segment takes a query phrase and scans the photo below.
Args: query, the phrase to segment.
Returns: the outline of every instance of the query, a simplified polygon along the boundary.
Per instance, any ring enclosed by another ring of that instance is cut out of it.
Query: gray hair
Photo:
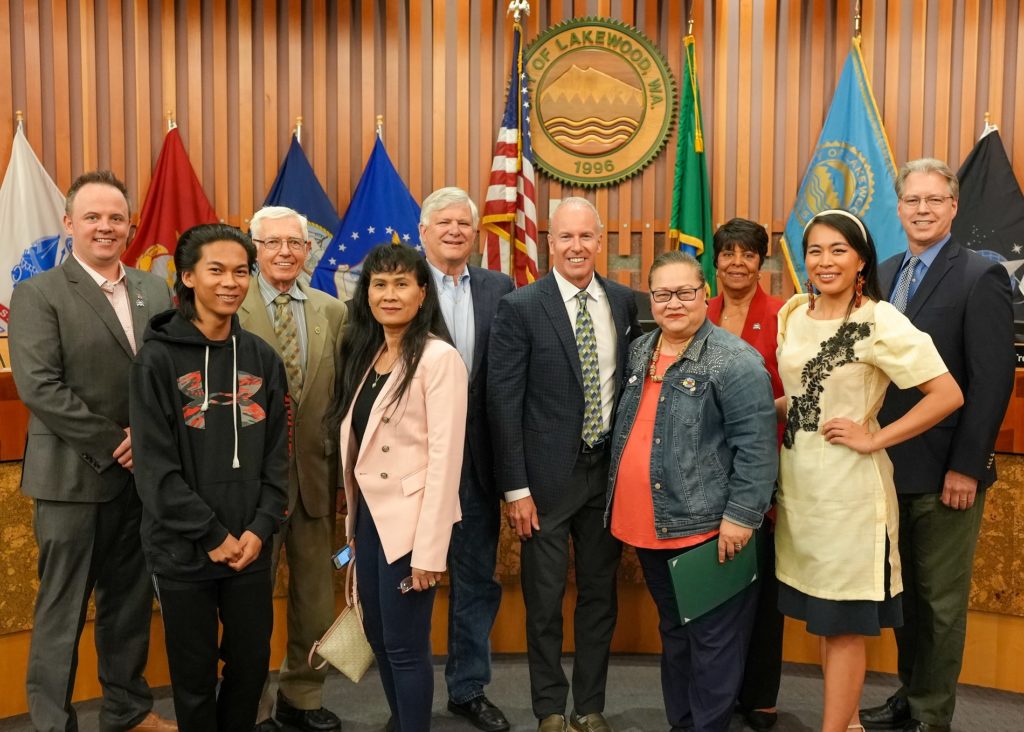
[[[250,236],[254,239],[261,239],[262,223],[266,220],[279,220],[291,218],[298,220],[302,230],[302,237],[304,241],[309,241],[308,222],[306,217],[293,209],[283,206],[266,206],[257,211],[250,220],[249,224]]]
[[[593,212],[598,230],[602,231],[604,227],[599,213],[595,205],[585,198],[573,196],[562,199],[551,215],[551,219],[553,220],[558,211],[564,207],[577,208],[584,208]]]
[[[902,199],[906,178],[912,173],[930,174],[934,173],[939,175],[947,181],[950,193],[954,199],[959,199],[959,183],[956,175],[945,162],[934,158],[922,158],[906,162],[899,170],[894,186],[897,197]]]
[[[420,218],[420,226],[428,226],[432,215],[436,212],[458,205],[464,205],[469,208],[474,229],[478,228],[479,222],[478,208],[468,194],[460,188],[451,186],[438,189],[431,193],[422,203]]]

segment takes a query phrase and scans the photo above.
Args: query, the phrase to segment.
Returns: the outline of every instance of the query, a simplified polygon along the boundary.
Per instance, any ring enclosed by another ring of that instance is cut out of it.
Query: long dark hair
[[[388,405],[397,404],[408,390],[425,348],[428,338],[435,336],[452,343],[441,312],[435,285],[426,261],[416,250],[404,245],[383,244],[371,250],[365,259],[353,298],[349,303],[349,318],[343,335],[341,364],[337,370],[333,402],[324,419],[327,430],[335,432],[354,401],[364,378],[384,342],[384,327],[375,319],[369,306],[369,286],[373,275],[384,273],[411,273],[426,293],[424,301],[402,336],[401,362],[402,379],[392,392]]]
[[[182,281],[182,274],[187,271],[193,271],[202,256],[202,249],[205,245],[221,241],[233,241],[238,243],[245,249],[250,272],[254,270],[256,259],[256,249],[249,236],[237,228],[220,223],[198,225],[186,230],[179,238],[174,255],[174,262],[176,273],[174,287],[179,313],[189,321],[194,321],[199,317],[195,305],[195,292]]]
[[[884,300],[878,278],[877,253],[871,234],[861,220],[852,213],[832,213],[824,212],[816,215],[808,223],[804,231],[802,244],[804,257],[806,258],[809,231],[817,224],[823,224],[838,231],[865,263],[861,273],[864,277],[863,294],[876,302]],[[847,311],[846,318],[852,313],[856,296],[852,295]],[[859,227],[857,221],[861,222]]]

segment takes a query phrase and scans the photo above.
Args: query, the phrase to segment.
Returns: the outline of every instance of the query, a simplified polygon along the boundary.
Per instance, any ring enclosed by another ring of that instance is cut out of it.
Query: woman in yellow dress
[[[780,611],[807,623],[808,631],[822,638],[822,661],[825,683],[823,732],[862,728],[856,715],[865,672],[865,637],[902,623],[900,566],[897,547],[898,511],[890,461],[884,449],[927,430],[962,404],[962,395],[927,334],[918,331],[898,310],[882,299],[877,277],[877,256],[870,236],[860,219],[844,210],[827,210],[813,217],[804,230],[803,246],[809,293],[793,296],[779,312],[778,364],[786,395],[776,402],[786,426],[781,450],[776,540]],[[876,418],[889,382],[903,388],[917,387],[925,397],[903,417],[881,429]]]

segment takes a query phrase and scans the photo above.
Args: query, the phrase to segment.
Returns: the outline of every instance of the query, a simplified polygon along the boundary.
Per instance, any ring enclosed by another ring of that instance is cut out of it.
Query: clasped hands
[[[262,546],[262,540],[251,531],[246,530],[241,537],[236,539],[230,532],[221,545],[208,553],[209,558],[215,563],[225,564],[234,571],[240,571],[250,564],[259,556]]]

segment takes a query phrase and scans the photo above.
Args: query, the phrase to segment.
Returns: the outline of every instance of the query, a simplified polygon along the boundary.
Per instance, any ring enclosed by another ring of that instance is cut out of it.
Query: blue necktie
[[[890,299],[891,304],[901,312],[905,312],[908,303],[910,287],[917,265],[920,260],[919,256],[912,256],[900,274],[892,293]]]

